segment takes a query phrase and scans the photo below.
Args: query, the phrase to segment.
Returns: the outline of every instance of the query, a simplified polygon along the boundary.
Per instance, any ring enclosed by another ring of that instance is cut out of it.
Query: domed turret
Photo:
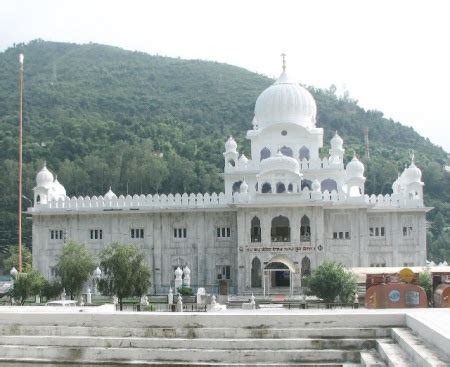
[[[240,193],[248,193],[248,185],[246,181],[244,180],[246,179],[244,179],[240,186]]]
[[[113,198],[117,198],[116,194],[111,190],[111,187],[110,187],[108,192],[104,195],[104,198],[107,199],[112,200]]]
[[[405,181],[408,183],[412,183],[416,182],[419,183],[421,182],[422,172],[415,164],[413,160],[411,164],[405,171]]]
[[[364,178],[364,170],[365,170],[364,166],[358,159],[355,155],[351,161],[351,162],[347,164],[346,169],[348,179],[353,178]]]
[[[53,188],[52,193],[55,198],[64,198],[66,195],[66,191],[64,186],[58,181],[57,177],[56,177],[53,183]]]
[[[334,136],[333,137],[330,141],[331,147],[333,149],[342,149],[343,143],[343,139],[339,136],[337,131],[336,131]]]
[[[364,199],[364,184],[366,180],[364,176],[364,166],[358,159],[355,154],[352,160],[348,163],[346,167],[347,179],[347,200],[352,201],[358,201]]]
[[[312,187],[312,191],[316,192],[320,192],[321,191],[321,187],[320,183],[317,178],[313,180],[311,187]]]
[[[47,169],[46,164],[45,162],[43,168],[39,171],[36,177],[36,185],[39,187],[44,187],[48,186],[52,184],[54,180],[53,174]]]
[[[330,141],[331,148],[329,154],[330,152],[330,156],[329,158],[330,164],[337,165],[342,165],[343,163],[343,156],[345,151],[343,148],[343,140],[338,134],[336,130],[334,137],[333,135],[333,137]]]
[[[271,86],[264,90],[258,98],[255,105],[255,117],[259,130],[273,124],[284,123],[291,123],[300,125],[306,128],[311,128],[315,126],[317,110],[316,104],[313,97],[307,90],[289,77],[284,70],[277,81]]]
[[[226,152],[231,152],[235,153],[237,148],[237,144],[235,140],[234,140],[232,136],[230,136],[228,140],[227,140],[225,144],[225,148]]]

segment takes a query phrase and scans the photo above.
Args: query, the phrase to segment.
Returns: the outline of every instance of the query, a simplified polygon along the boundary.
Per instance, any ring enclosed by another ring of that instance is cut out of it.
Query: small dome
[[[240,193],[247,193],[248,191],[248,185],[245,180],[246,179],[244,179],[240,186]]]
[[[187,276],[185,275],[190,275],[191,271],[187,265],[183,270],[184,275]]]
[[[239,162],[243,164],[247,164],[248,162],[248,158],[243,154],[242,154],[239,159]]]
[[[317,178],[312,182],[312,191],[313,191],[317,192],[321,190],[321,185]]]
[[[177,267],[176,271],[175,269],[175,276],[177,277],[181,277],[183,274],[183,272],[180,267]]]
[[[105,200],[107,198],[110,200],[114,198],[117,198],[116,194],[111,190],[111,186],[109,189],[109,190],[104,196]]]
[[[236,152],[237,147],[237,143],[236,142],[231,135],[228,140],[227,140],[225,144],[225,148],[226,152]]]
[[[66,191],[63,185],[58,181],[57,177],[56,177],[54,182],[53,183],[53,195],[56,197],[65,197],[66,195]]]
[[[45,162],[43,168],[39,171],[36,177],[36,182],[37,186],[47,186],[51,185],[54,181],[54,178],[52,173],[47,169],[46,164]]]
[[[350,178],[364,178],[364,169],[365,171],[364,165],[360,162],[356,156],[354,156],[350,163],[348,163],[346,167],[347,177]]]
[[[300,175],[299,164],[296,159],[288,156],[283,155],[279,150],[275,156],[267,158],[260,162],[260,171],[262,174],[271,171],[289,171],[295,174]]]
[[[334,149],[342,149],[343,144],[343,140],[338,134],[336,130],[334,137],[330,140],[331,148]]]
[[[310,128],[315,126],[317,110],[316,104],[310,92],[296,82],[289,78],[287,73],[284,70],[276,82],[261,93],[256,102],[255,107],[255,118],[258,123],[259,129],[278,123],[292,123],[300,125],[306,128]]]
[[[414,160],[409,167],[405,170],[405,179],[406,183],[410,183],[421,182],[422,173],[420,169],[414,164]]]

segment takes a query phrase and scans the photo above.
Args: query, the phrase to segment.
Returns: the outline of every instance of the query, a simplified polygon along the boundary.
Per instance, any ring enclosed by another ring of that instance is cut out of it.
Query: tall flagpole
[[[19,58],[20,66],[20,85],[19,118],[19,143],[18,170],[18,267],[19,267],[18,271],[22,273],[22,130],[23,108],[23,75],[24,67],[23,69],[24,55],[20,54]]]

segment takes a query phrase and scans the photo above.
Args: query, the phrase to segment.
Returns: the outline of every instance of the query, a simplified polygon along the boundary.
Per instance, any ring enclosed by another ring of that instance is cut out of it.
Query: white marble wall
[[[243,292],[251,288],[251,261],[257,255],[263,265],[268,263],[276,256],[282,256],[295,265],[300,273],[302,259],[306,256],[310,259],[312,269],[325,260],[339,261],[348,266],[368,266],[372,263],[384,263],[388,266],[403,266],[405,262],[424,266],[426,258],[426,241],[425,210],[389,210],[369,209],[363,206],[345,207],[326,206],[318,204],[307,206],[267,206],[253,207],[249,204],[219,209],[167,210],[142,212],[130,210],[125,211],[71,212],[33,212],[33,266],[43,273],[47,278],[51,277],[51,267],[55,266],[63,245],[71,239],[85,244],[95,257],[107,245],[115,241],[123,243],[134,243],[143,249],[148,264],[152,271],[152,292],[165,293],[173,283],[173,267],[188,265],[191,270],[191,285],[196,286],[205,286],[216,292],[218,284],[216,266],[221,265],[231,267],[230,292]],[[280,214],[289,218],[291,230],[291,242],[271,243],[271,220]],[[300,224],[303,214],[310,218],[311,236],[310,243],[300,241]],[[261,243],[251,243],[251,220],[256,215],[261,221]],[[385,236],[369,237],[369,227],[376,224],[385,227]],[[217,238],[216,227],[231,227],[231,238]],[[144,239],[131,239],[130,228],[144,228]],[[90,240],[89,229],[103,229],[103,240]],[[187,228],[187,238],[178,239],[173,236],[173,228]],[[351,239],[333,239],[333,231],[350,231]],[[50,230],[64,230],[65,239],[50,240]],[[403,226],[411,226],[413,230],[410,237],[403,236]],[[294,279],[294,288],[300,287],[300,278],[298,274]]]

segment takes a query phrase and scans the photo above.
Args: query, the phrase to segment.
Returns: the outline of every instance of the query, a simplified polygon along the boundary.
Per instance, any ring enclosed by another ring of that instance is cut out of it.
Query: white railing
[[[329,158],[326,157],[321,159],[297,159],[300,167],[300,171],[327,169],[331,168],[334,169],[344,169],[344,166],[342,162],[337,163],[331,163]],[[225,172],[255,171],[258,171],[260,162],[252,160],[243,161],[238,159],[234,166],[227,163],[225,165]]]
[[[70,198],[66,196],[65,199],[53,200],[46,204],[37,204],[34,208],[35,211],[70,210],[86,211],[105,210],[135,209],[141,208],[146,209],[195,208],[202,208],[226,206],[227,202],[224,193],[202,194],[190,194],[184,193],[183,195],[179,194],[146,195],[122,196],[112,198],[100,196],[84,197],[74,197]]]
[[[149,195],[120,196],[111,198],[102,196],[62,198],[58,200],[53,200],[45,204],[37,204],[33,207],[32,211],[95,211],[116,210],[153,209],[161,210],[168,209],[182,209],[209,208],[213,207],[223,208],[230,204],[259,203],[277,203],[281,204],[315,202],[328,202],[332,204],[357,203],[364,203],[375,208],[419,208],[424,206],[422,198],[411,199],[404,195],[397,194],[389,195],[366,195],[358,197],[349,197],[343,192],[325,190],[324,192],[312,191],[305,187],[300,193],[273,194],[235,193],[232,198],[227,198],[224,193],[187,194]]]

